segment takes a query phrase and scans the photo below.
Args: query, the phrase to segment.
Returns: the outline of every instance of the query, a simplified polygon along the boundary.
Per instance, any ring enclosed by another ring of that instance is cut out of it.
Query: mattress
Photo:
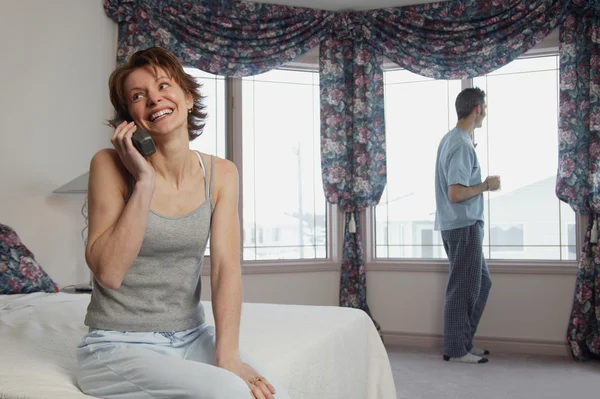
[[[243,307],[240,335],[240,348],[281,383],[293,399],[397,399],[390,363],[384,347],[370,318],[362,311],[348,308],[245,303]],[[86,398],[75,385],[75,348],[88,329],[82,324],[90,294],[37,293],[22,295],[0,295],[0,399],[24,398]],[[210,302],[204,302],[208,323],[214,323]]]

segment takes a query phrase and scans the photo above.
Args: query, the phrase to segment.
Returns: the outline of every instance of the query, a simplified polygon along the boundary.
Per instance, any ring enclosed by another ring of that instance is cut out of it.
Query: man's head
[[[467,88],[458,95],[456,99],[455,104],[458,120],[463,120],[472,117],[476,128],[480,128],[486,115],[486,110],[487,106],[485,100],[485,92],[478,88]]]

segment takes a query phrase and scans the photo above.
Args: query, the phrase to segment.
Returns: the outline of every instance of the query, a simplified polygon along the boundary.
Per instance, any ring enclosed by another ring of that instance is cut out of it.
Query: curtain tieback
[[[351,212],[350,215],[350,219],[348,223],[348,229],[350,233],[356,233],[356,225],[354,216],[354,212]]]

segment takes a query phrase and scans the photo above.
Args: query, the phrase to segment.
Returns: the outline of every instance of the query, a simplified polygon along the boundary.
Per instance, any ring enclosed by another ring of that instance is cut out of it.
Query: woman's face
[[[156,68],[156,74],[151,66],[145,66],[132,71],[124,82],[124,91],[127,101],[129,113],[137,126],[147,131],[152,135],[165,135],[177,130],[184,130],[187,136],[187,122],[188,110],[192,108],[193,104],[192,96],[184,91],[162,68]]]

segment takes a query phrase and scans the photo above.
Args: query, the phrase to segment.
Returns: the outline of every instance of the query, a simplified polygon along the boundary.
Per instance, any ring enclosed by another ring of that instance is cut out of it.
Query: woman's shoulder
[[[209,161],[213,168],[211,172],[214,185],[214,192],[213,196],[215,203],[218,203],[220,198],[225,197],[231,197],[229,198],[237,197],[238,190],[239,178],[237,167],[232,161],[209,154],[201,153],[201,156],[206,160],[213,158],[214,162]]]
[[[91,160],[90,169],[90,175],[98,175],[99,172],[104,175],[108,174],[119,180],[124,181],[127,177],[127,170],[121,161],[117,151],[112,148],[103,148],[95,153]]]
[[[98,163],[103,165],[109,163],[116,164],[121,162],[119,158],[118,153],[114,148],[103,148],[95,153],[92,158],[92,162]]]
[[[204,160],[210,162],[211,158],[214,158],[214,174],[216,178],[236,177],[238,173],[236,165],[232,161],[210,154],[200,152],[200,154]]]

